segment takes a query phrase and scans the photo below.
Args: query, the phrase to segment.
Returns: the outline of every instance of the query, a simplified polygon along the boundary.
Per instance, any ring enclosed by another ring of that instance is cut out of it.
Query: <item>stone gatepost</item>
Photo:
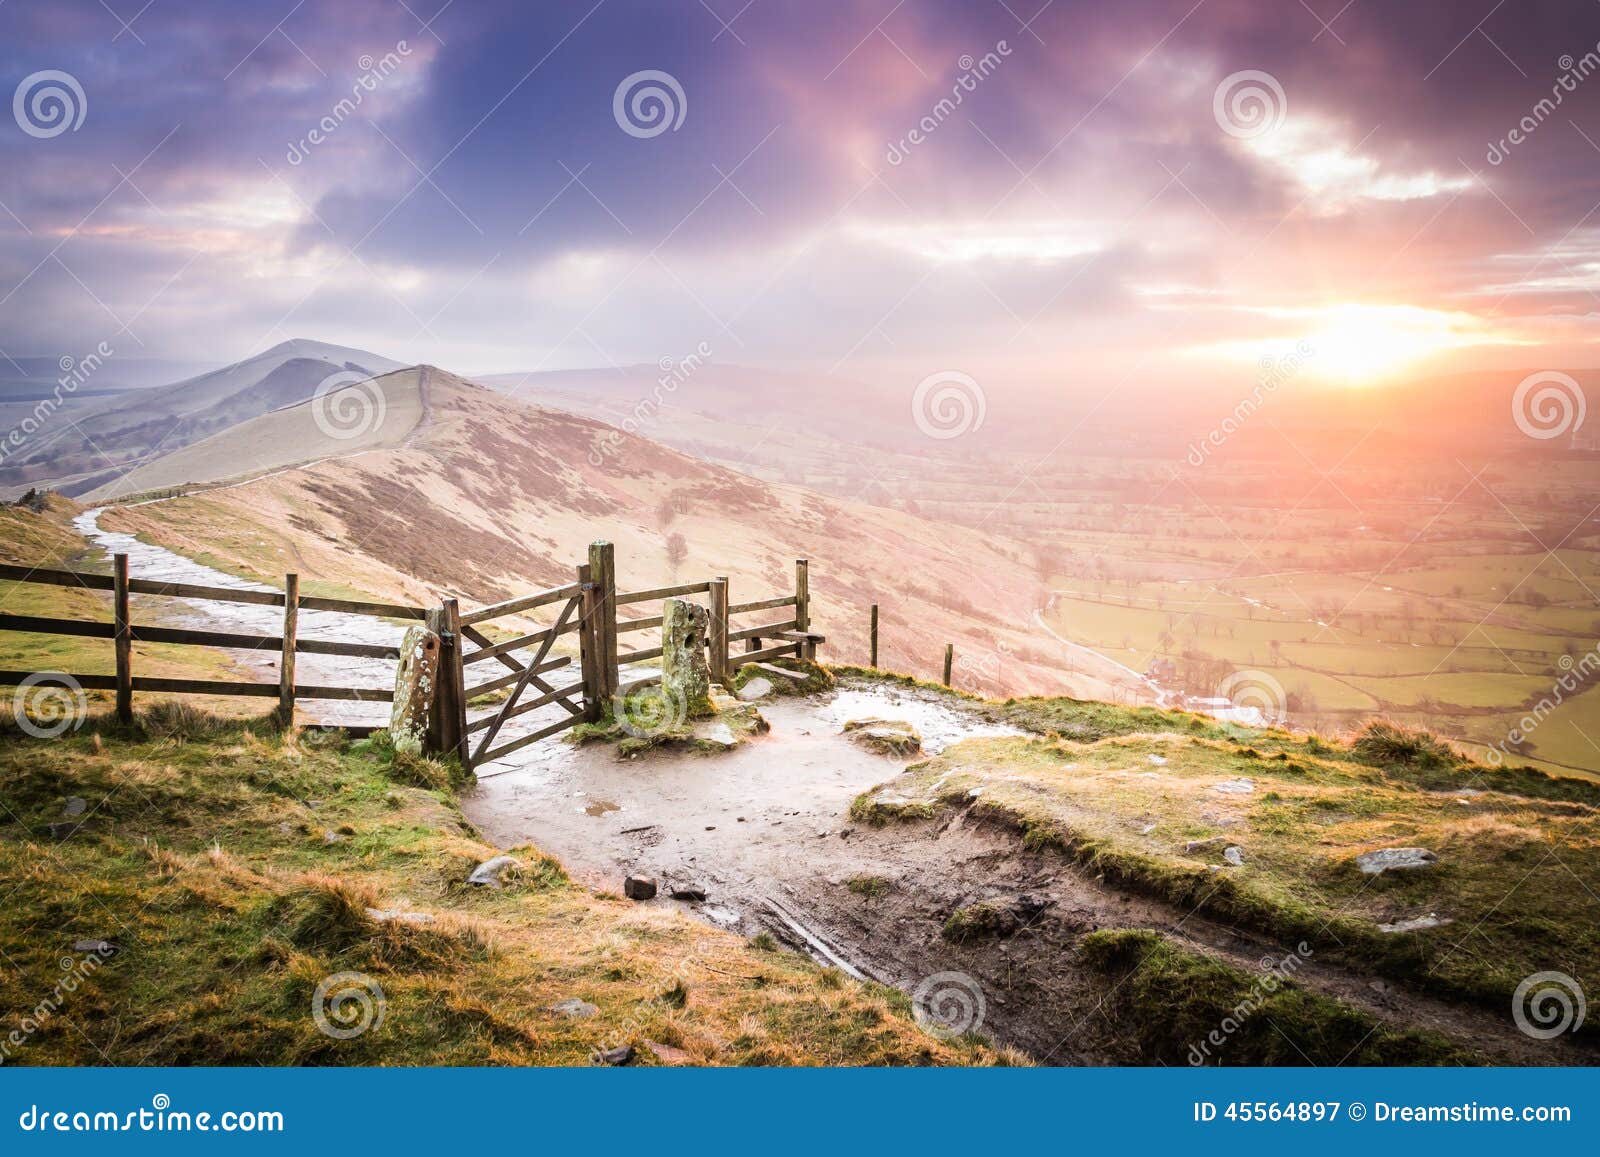
[[[400,648],[389,729],[395,750],[415,754],[438,754],[426,751],[433,702],[437,691],[440,650],[440,637],[426,627],[416,626],[407,631]]]
[[[664,599],[662,634],[662,690],[668,701],[684,703],[687,718],[705,717],[716,712],[710,697],[711,680],[707,663],[705,647],[710,624],[708,611],[698,604],[675,598]]]

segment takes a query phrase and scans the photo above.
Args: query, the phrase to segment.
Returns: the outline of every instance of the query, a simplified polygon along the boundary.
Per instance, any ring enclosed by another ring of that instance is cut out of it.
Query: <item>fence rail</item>
[[[131,722],[134,692],[276,698],[281,717],[292,722],[297,699],[392,703],[400,698],[396,689],[314,685],[296,680],[296,655],[317,655],[395,661],[397,680],[405,676],[404,643],[393,645],[299,638],[299,612],[309,610],[382,617],[423,624],[426,638],[439,640],[436,674],[429,682],[425,748],[435,754],[454,754],[473,768],[584,722],[600,718],[607,704],[652,681],[649,676],[621,683],[619,669],[662,657],[662,645],[619,650],[619,637],[662,628],[665,612],[618,621],[618,607],[706,595],[710,619],[706,658],[713,679],[729,686],[739,666],[786,656],[814,657],[822,636],[811,631],[807,560],[797,560],[793,594],[731,604],[727,577],[634,591],[617,591],[614,547],[609,542],[595,542],[570,583],[503,600],[463,614],[454,598],[434,607],[301,595],[298,574],[286,574],[282,592],[132,578],[126,554],[114,554],[112,575],[0,564],[0,579],[112,593],[111,621],[0,614],[0,630],[111,640],[115,653],[114,675],[0,670],[0,685],[18,685],[41,674],[65,675],[83,689],[115,691],[117,717]],[[135,676],[132,645],[138,642],[271,652],[280,656],[278,682]],[[281,633],[263,634],[134,624],[129,600],[132,594],[283,608]],[[549,607],[557,613],[553,624],[496,641],[480,627]],[[505,723],[557,704],[567,717],[495,745]],[[550,654],[558,639],[576,634],[578,677],[558,687],[544,677],[573,664],[573,656]],[[466,668],[492,662],[501,672],[468,687]],[[788,609],[782,620],[738,626],[735,617]],[[501,691],[506,698],[469,720],[469,704]],[[731,656],[730,645],[744,641],[745,652]]]
[[[301,684],[294,679],[295,654],[381,659],[398,659],[396,646],[298,638],[298,615],[302,609],[408,620],[423,620],[428,613],[424,608],[372,601],[300,595],[298,575],[286,574],[284,592],[131,578],[127,554],[115,554],[111,576],[81,572],[0,564],[0,580],[112,593],[112,621],[0,614],[0,631],[105,639],[113,643],[115,674],[49,672],[71,680],[84,690],[114,690],[118,719],[132,721],[132,697],[135,692],[276,698],[281,715],[292,720],[296,699],[392,702],[393,689]],[[239,679],[199,679],[135,676],[132,647],[135,642],[279,653],[279,681],[271,683]],[[134,624],[129,597],[134,594],[178,599],[283,607],[282,633],[274,635]],[[15,685],[37,675],[37,671],[0,671],[0,685]]]

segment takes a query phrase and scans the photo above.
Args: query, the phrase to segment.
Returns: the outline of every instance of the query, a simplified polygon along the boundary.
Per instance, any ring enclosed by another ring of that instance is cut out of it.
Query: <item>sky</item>
[[[125,355],[230,361],[302,336],[474,373],[678,361],[706,347],[722,362],[803,370],[897,388],[937,375],[968,374],[994,389],[1065,391],[1129,380],[1182,389],[1246,381],[1287,359],[1317,379],[1361,387],[1423,372],[1600,365],[1600,4],[1593,0],[1186,0],[1087,4],[1060,0],[737,0],[525,2],[521,0],[8,0],[0,5],[0,72],[13,114],[0,120],[0,356],[79,356],[103,342]]]

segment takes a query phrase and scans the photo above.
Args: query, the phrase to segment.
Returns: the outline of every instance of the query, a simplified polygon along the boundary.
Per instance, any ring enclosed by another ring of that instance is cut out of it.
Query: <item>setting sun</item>
[[[1508,339],[1489,330],[1471,314],[1402,305],[1339,304],[1330,306],[1255,309],[1246,312],[1289,323],[1292,333],[1268,339],[1242,340],[1218,344],[1199,351],[1263,364],[1277,362],[1309,347],[1310,353],[1300,355],[1311,375],[1332,382],[1355,386],[1377,384],[1428,359],[1469,346],[1504,342]]]

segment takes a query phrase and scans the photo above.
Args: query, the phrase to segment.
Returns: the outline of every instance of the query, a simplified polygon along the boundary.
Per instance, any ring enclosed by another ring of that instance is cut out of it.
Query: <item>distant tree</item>
[[[674,532],[666,538],[666,547],[667,561],[674,571],[688,558],[688,544],[682,533]]]

